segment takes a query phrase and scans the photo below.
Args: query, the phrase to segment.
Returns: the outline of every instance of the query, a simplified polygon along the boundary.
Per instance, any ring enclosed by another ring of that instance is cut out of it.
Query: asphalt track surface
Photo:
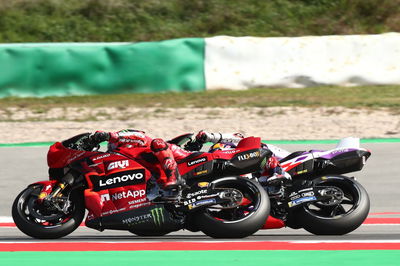
[[[254,235],[241,240],[233,240],[247,243],[265,241],[281,241],[299,243],[363,243],[367,242],[376,244],[391,243],[396,245],[395,249],[399,249],[400,237],[400,143],[366,143],[361,146],[370,149],[373,153],[362,171],[349,174],[349,176],[354,176],[366,189],[370,195],[371,205],[370,215],[365,224],[351,233],[343,236],[315,236],[303,230],[295,230],[287,228],[270,230],[260,230]],[[0,174],[1,178],[0,187],[0,216],[5,217],[11,216],[11,205],[16,195],[30,183],[46,179],[47,175],[46,159],[47,147],[1,147],[0,152],[1,163]],[[217,243],[224,240],[214,240],[200,233],[195,233],[184,231],[174,232],[162,237],[138,237],[128,232],[108,230],[101,232],[83,227],[78,228],[75,232],[60,240],[38,241],[26,236],[15,227],[4,224],[0,228],[0,244],[8,243],[39,242],[68,242],[75,243],[80,242],[91,243],[95,242],[108,243],[115,243],[172,242],[201,242],[208,243],[213,242]],[[334,144],[291,144],[289,145],[276,145],[291,151],[317,149],[328,149],[333,148]]]

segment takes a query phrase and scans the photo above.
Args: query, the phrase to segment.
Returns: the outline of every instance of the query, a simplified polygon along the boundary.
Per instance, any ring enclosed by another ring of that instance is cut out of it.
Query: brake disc
[[[244,197],[240,190],[235,189],[227,188],[225,189],[219,193],[218,193],[220,198],[228,200],[228,202],[220,204],[220,206],[214,206],[211,208],[220,209],[227,209],[234,208],[240,205]]]
[[[339,204],[343,201],[344,197],[344,191],[337,187],[328,187],[317,191],[321,196],[325,196],[330,198],[328,200],[320,201],[316,202],[315,205],[328,206],[334,206]]]

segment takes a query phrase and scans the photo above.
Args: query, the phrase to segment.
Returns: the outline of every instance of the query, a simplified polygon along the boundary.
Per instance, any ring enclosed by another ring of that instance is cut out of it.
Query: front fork
[[[62,199],[63,193],[62,193],[65,189],[73,184],[74,180],[73,175],[69,172],[59,181],[55,180],[45,181],[38,182],[33,185],[37,184],[42,186],[42,189],[37,199],[38,203],[54,207],[63,212],[66,207],[61,209],[58,203],[65,201],[65,199]],[[68,204],[64,204],[65,207]]]

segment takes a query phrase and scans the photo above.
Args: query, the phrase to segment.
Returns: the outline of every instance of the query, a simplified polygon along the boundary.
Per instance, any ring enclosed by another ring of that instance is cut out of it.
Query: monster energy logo
[[[151,214],[153,218],[153,220],[156,226],[162,226],[160,225],[166,221],[164,221],[163,208],[155,208],[151,210]]]

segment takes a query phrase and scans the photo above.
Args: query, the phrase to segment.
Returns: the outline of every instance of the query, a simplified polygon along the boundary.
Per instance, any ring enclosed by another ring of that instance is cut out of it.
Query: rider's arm
[[[212,142],[212,143],[225,142],[229,142],[234,144],[238,144],[244,137],[241,133],[212,133],[202,130],[196,135],[196,140],[201,143]]]

